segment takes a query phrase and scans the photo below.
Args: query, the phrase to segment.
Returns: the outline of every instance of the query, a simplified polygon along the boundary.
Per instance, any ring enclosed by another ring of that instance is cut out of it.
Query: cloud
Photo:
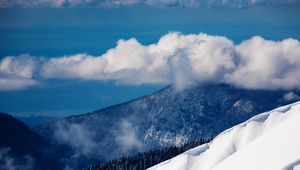
[[[74,158],[78,158],[80,156],[87,156],[98,154],[97,149],[97,144],[94,139],[95,134],[82,124],[70,123],[59,121],[56,125],[54,136],[57,142],[61,144],[66,144],[72,148],[77,152],[73,155]]]
[[[300,100],[300,96],[295,93],[291,91],[291,92],[286,93],[283,97],[284,100],[287,101],[291,101]]]
[[[9,91],[25,89],[31,87],[33,87],[39,85],[41,84],[38,81],[30,79],[14,78],[4,78],[0,77],[0,91]]]
[[[79,54],[48,59],[34,56],[5,57],[0,64],[0,78],[5,79],[13,80],[13,78],[22,81],[25,79],[35,82],[39,82],[45,79],[76,79],[102,81],[111,80],[120,83],[132,85],[149,84],[173,84],[178,91],[196,83],[207,82],[226,83],[245,88],[256,89],[292,89],[300,87],[300,43],[298,40],[289,38],[281,41],[270,41],[258,36],[253,37],[239,44],[235,44],[226,37],[218,36],[213,36],[202,33],[196,34],[183,35],[177,32],[171,32],[161,37],[157,43],[146,45],[140,44],[136,39],[132,38],[128,40],[119,40],[116,47],[109,50],[101,56],[93,56],[86,54]],[[23,84],[16,82],[20,87]],[[6,88],[1,87],[2,90]]]
[[[36,59],[28,55],[21,55],[18,57],[8,56],[1,60],[0,65],[0,91],[3,90],[17,90],[39,85],[38,81],[31,79],[35,76],[32,75],[36,72],[36,70],[39,66]]]
[[[144,3],[147,5],[159,7],[189,7],[193,8],[194,7],[198,7],[199,5],[199,1],[195,0],[146,0]]]
[[[262,4],[266,5],[281,4],[292,4],[299,3],[299,0],[0,0],[0,8],[9,8],[18,6],[25,7],[74,7],[78,6],[99,7],[115,7],[133,5],[146,5],[158,7],[200,7],[205,8],[210,7],[208,8],[215,7],[229,7],[238,8],[249,7]]]
[[[120,154],[129,154],[133,152],[139,151],[143,151],[145,148],[145,146],[139,138],[137,128],[127,120],[123,120],[117,123],[116,127],[111,127],[107,129],[109,133],[108,135],[95,133],[92,129],[97,126],[89,123],[78,123],[66,121],[58,121],[55,126],[53,133],[54,142],[59,145],[69,147],[67,154],[65,152],[62,159],[66,168],[72,168],[80,166],[89,159],[91,164],[95,163],[95,158],[99,160],[109,160],[114,159],[120,156]],[[119,148],[118,152],[113,151],[112,148],[116,148],[115,147]]]
[[[118,145],[119,144],[121,146],[122,150],[126,152],[130,152],[131,150],[135,150],[142,151],[144,147],[142,141],[139,140],[137,135],[136,130],[129,121],[125,120],[122,120],[120,124],[120,128],[118,131],[114,131],[115,139]]]
[[[299,56],[300,52],[300,44],[298,40],[292,39],[288,39],[278,42],[265,40],[257,35],[249,40],[246,40],[236,47],[237,58],[239,61],[236,66],[235,71],[229,74],[225,75],[225,81],[232,84],[243,87],[247,88],[262,89],[280,89],[278,88],[288,89],[299,88],[300,82],[300,60]]]
[[[29,156],[25,156],[16,158],[14,157],[9,153],[10,149],[8,148],[0,148],[0,169],[11,170],[21,170],[19,169],[26,170],[30,170],[34,169],[34,159]]]
[[[1,75],[10,75],[23,78],[32,78],[33,76],[33,74],[37,64],[37,60],[36,60],[30,56],[25,54],[26,55],[21,55],[18,57],[9,56],[4,58],[1,62],[0,65],[0,71]]]
[[[173,84],[177,87],[188,85],[195,81],[208,81],[216,79],[226,70],[230,70],[234,68],[233,57],[233,43],[224,37],[212,36],[204,34],[183,36],[179,33],[171,33],[162,37],[157,44],[153,44],[146,46],[141,45],[136,39],[122,40],[118,41],[117,46],[101,56],[95,57],[84,54],[80,54],[66,57],[52,59],[45,63],[41,70],[43,78],[76,78],[92,80],[113,80],[125,84],[131,84],[135,85],[144,84]]]

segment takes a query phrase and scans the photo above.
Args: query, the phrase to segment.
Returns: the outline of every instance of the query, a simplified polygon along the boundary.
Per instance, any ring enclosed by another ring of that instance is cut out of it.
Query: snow
[[[149,168],[151,170],[182,170],[186,169],[191,170],[251,170],[300,170],[300,102],[296,102],[296,103],[281,107],[280,107],[269,112],[262,113],[252,118],[245,122],[226,130],[220,134],[211,142],[197,147],[153,167]]]

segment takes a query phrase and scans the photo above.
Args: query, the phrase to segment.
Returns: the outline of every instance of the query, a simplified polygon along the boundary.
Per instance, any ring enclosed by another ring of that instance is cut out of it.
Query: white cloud
[[[199,1],[195,0],[146,0],[144,3],[151,6],[164,7],[181,7],[179,6],[184,7],[198,7],[199,5]]]
[[[102,58],[98,57],[94,57],[89,55],[83,54],[77,54],[75,55],[62,57],[60,58],[53,58],[44,63],[40,73],[43,78],[72,78],[93,79],[99,79],[106,63]]]
[[[8,8],[16,6],[29,7],[71,7],[78,6],[101,7],[112,7],[125,6],[139,4],[154,6],[159,7],[218,7],[231,7],[236,8],[249,7],[261,4],[266,4],[264,5],[273,4],[292,4],[299,3],[299,0],[0,0],[0,8]]]
[[[32,79],[34,74],[39,66],[39,65],[36,59],[28,55],[20,55],[19,57],[15,57],[11,56],[6,57],[0,61],[0,91],[3,90],[15,90],[27,88],[33,86],[39,85],[38,81]]]
[[[12,88],[15,80],[16,87],[22,88],[22,83],[27,81],[32,83],[24,84],[24,87],[32,85],[44,79],[62,79],[105,80],[112,80],[116,82],[133,85],[148,84],[172,84],[179,90],[197,82],[208,82],[227,83],[241,87],[255,89],[291,89],[300,87],[300,42],[295,39],[287,39],[280,41],[276,41],[266,40],[261,37],[257,36],[236,45],[226,37],[218,36],[213,36],[201,33],[195,34],[183,35],[177,32],[173,32],[162,36],[157,43],[148,45],[142,45],[134,38],[127,40],[119,40],[116,47],[109,50],[104,54],[100,56],[93,56],[86,54],[79,54],[48,59],[45,58],[22,55],[18,57],[5,57],[0,63],[0,79],[12,82]],[[5,89],[1,82],[0,81],[1,89]]]
[[[295,93],[292,91],[287,93],[283,96],[283,99],[286,101],[300,100],[300,96]]]
[[[243,42],[236,47],[236,51],[238,58],[239,62],[234,72],[229,74],[225,76],[225,80],[228,82],[242,87],[258,89],[276,89],[281,88],[286,89],[299,88],[300,82],[300,44],[298,40],[292,39],[287,39],[279,42],[266,40],[257,36]]]
[[[101,150],[100,143],[96,139],[96,133],[91,129],[92,127],[87,124],[83,123],[78,123],[61,120],[61,121],[56,122],[53,133],[54,140],[57,144],[61,144],[65,147],[66,146],[70,147],[70,151],[67,147],[68,154],[63,156],[64,168],[62,169],[68,170],[72,170],[76,167],[82,166],[82,160],[88,160],[95,157],[101,160],[103,157],[103,150]]]
[[[57,122],[54,136],[58,143],[61,143],[66,144],[73,148],[76,153],[72,156],[76,158],[81,155],[86,156],[99,154],[97,147],[97,143],[95,142],[94,137],[95,134],[82,124],[71,123],[63,122]]]
[[[3,76],[3,74],[8,75],[13,75],[18,77],[27,78],[31,78],[33,77],[34,69],[35,69],[37,64],[37,60],[28,55],[20,55],[19,57],[15,57],[11,56],[5,57],[2,61],[1,59],[0,68],[0,72]]]
[[[148,46],[141,45],[136,39],[124,40],[119,41],[116,48],[111,49],[106,53],[99,57],[95,57],[84,54],[80,54],[72,56],[52,59],[45,63],[41,71],[43,78],[76,78],[96,80],[113,80],[127,84],[154,84],[158,83],[165,84],[174,83],[177,87],[187,85],[195,81],[207,81],[217,79],[228,70],[232,70],[234,66],[233,59],[233,43],[224,37],[213,36],[209,36],[205,34],[193,35],[189,35],[185,36],[178,33],[171,33],[162,37],[157,44],[152,44]]]
[[[40,85],[40,83],[38,81],[30,79],[14,78],[4,78],[0,77],[0,91],[6,91],[19,90],[24,89],[35,86]]]

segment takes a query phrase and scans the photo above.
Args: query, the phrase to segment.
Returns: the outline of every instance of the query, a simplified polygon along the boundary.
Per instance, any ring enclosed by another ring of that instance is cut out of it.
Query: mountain
[[[221,133],[211,142],[199,146],[151,168],[148,170],[184,170],[182,169],[191,170],[254,170],[286,170],[299,169],[300,165],[300,135],[300,101],[274,110],[257,115],[245,122],[235,126]]]
[[[62,117],[56,116],[40,116],[31,115],[27,116],[16,116],[16,118],[20,120],[25,123],[25,124],[31,128],[44,124],[49,122],[54,121],[61,118]]]
[[[94,111],[94,112],[81,115],[68,117],[61,120],[45,124],[34,128],[36,132],[47,140],[54,144],[65,144],[74,149],[74,155],[69,159],[81,166],[88,165],[117,158],[122,156],[147,150],[169,146],[178,146],[184,143],[202,138],[206,139],[215,136],[226,129],[244,121],[257,114],[288,103],[292,101],[292,98],[286,98],[286,94],[292,93],[297,97],[297,92],[278,91],[240,89],[226,84],[201,84],[181,91],[177,91],[171,87],[167,87],[151,95],[142,97],[131,101]]]
[[[15,118],[9,115],[4,113],[0,113],[0,169],[46,169],[59,169],[57,164],[51,157],[51,145],[38,135],[30,129],[22,122]]]
[[[152,150],[144,152],[141,152],[135,155],[131,156],[124,156],[120,158],[106,162],[106,163],[91,165],[85,168],[82,168],[82,170],[108,170],[106,169],[113,170],[126,170],[124,169],[133,170],[141,170],[146,169],[164,161],[176,156],[182,153],[187,150],[208,142],[212,140],[206,140],[200,139],[200,140],[189,142],[181,146],[177,146],[167,147],[160,149]]]

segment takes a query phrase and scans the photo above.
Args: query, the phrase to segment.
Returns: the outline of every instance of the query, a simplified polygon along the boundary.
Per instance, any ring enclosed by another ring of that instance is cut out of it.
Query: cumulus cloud
[[[72,7],[76,6],[103,7],[113,7],[133,5],[139,4],[160,7],[231,7],[236,8],[249,7],[261,4],[292,4],[299,3],[299,0],[0,0],[0,7],[4,8],[8,8],[17,6],[28,7]]]
[[[257,36],[243,42],[235,48],[238,56],[239,61],[237,64],[235,71],[229,74],[225,75],[225,80],[229,83],[248,88],[278,89],[279,88],[288,89],[299,88],[300,78],[300,45],[298,40],[292,39],[287,39],[279,42],[271,41],[266,40]]]
[[[162,37],[157,44],[153,44],[146,46],[140,44],[136,39],[120,40],[115,48],[108,50],[108,52],[99,57],[95,57],[84,54],[80,54],[72,56],[52,59],[45,63],[41,71],[43,77],[48,78],[76,78],[98,80],[114,80],[126,84],[132,84],[136,85],[143,84],[175,84],[176,87],[182,88],[187,85],[191,84],[196,81],[213,81],[221,76],[226,70],[230,70],[234,68],[233,55],[233,43],[224,37],[212,36],[204,34],[183,36],[179,33],[171,33]]]
[[[183,35],[177,32],[172,32],[161,37],[157,43],[148,45],[142,45],[134,38],[127,40],[119,40],[116,47],[109,50],[101,56],[93,56],[86,54],[79,54],[48,59],[33,56],[5,57],[0,64],[0,78],[11,79],[11,78],[24,79],[35,81],[41,81],[44,79],[71,79],[94,80],[102,81],[105,80],[112,80],[116,82],[133,85],[148,84],[173,84],[176,88],[180,90],[196,83],[207,82],[226,83],[245,88],[258,89],[292,89],[300,87],[300,43],[298,40],[289,38],[281,41],[276,41],[266,40],[262,37],[256,36],[239,44],[235,44],[226,37],[208,35],[203,33],[197,34]]]
[[[193,7],[191,8],[195,7],[198,7],[199,5],[199,1],[195,0],[146,0],[144,3],[147,5],[161,7]]]
[[[39,85],[39,81],[33,80],[34,75],[33,74],[38,70],[36,70],[39,66],[36,59],[28,55],[21,55],[18,57],[8,56],[1,60],[0,65],[0,90],[15,90],[27,88],[33,86]]]

